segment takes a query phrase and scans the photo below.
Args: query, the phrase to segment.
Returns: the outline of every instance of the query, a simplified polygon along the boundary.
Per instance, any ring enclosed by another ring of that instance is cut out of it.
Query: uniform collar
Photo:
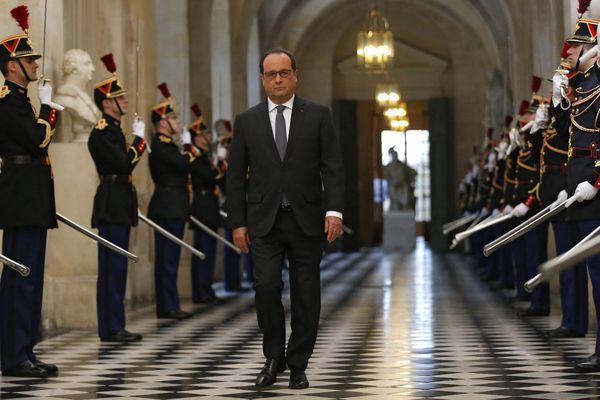
[[[120,121],[107,114],[103,113],[103,118],[106,120],[107,124],[119,127],[120,129]]]
[[[5,80],[5,85],[9,88],[11,92],[15,93],[19,93],[20,95],[27,96],[27,88],[25,88],[18,84],[14,82],[9,80]]]
[[[293,109],[293,106],[295,98],[295,93],[288,101],[280,105],[284,105],[286,108]],[[279,104],[274,103],[271,99],[267,97],[268,108],[269,112],[273,111]]]

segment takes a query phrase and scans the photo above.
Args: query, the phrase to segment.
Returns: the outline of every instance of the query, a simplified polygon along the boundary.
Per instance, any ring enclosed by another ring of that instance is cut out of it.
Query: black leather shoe
[[[121,330],[107,337],[101,337],[100,340],[104,342],[136,342],[141,340],[142,336],[138,334],[132,333],[126,330]]]
[[[196,304],[205,304],[210,305],[212,306],[221,304],[225,302],[226,301],[221,298],[217,297],[216,295],[212,294],[201,299],[192,301]]]
[[[557,328],[546,332],[546,337],[551,338],[576,338],[585,337],[585,333],[581,333],[574,330],[572,330],[564,326],[561,326]]]
[[[244,293],[249,292],[250,290],[249,288],[241,286],[237,287],[224,290],[227,292],[242,293]]]
[[[587,372],[596,372],[600,371],[600,359],[597,354],[592,354],[591,356],[584,360],[580,362],[575,362],[575,371],[584,373]]]
[[[39,367],[38,367],[28,360],[15,367],[8,370],[2,371],[3,376],[29,377],[38,378],[45,378],[49,375],[47,371]]]
[[[158,318],[175,319],[180,320],[189,318],[193,316],[193,314],[184,311],[180,309],[176,310],[173,310],[166,313],[158,314],[157,316]]]
[[[57,375],[59,370],[57,366],[54,364],[48,364],[38,359],[32,361],[32,364],[39,368],[43,369],[44,370],[49,374],[47,375]]]
[[[520,310],[517,311],[516,315],[521,317],[528,316],[547,316],[549,315],[549,311],[540,310],[530,307],[529,308]]]
[[[289,388],[292,389],[304,389],[309,387],[309,382],[304,371],[292,369],[291,371],[289,383]]]
[[[286,367],[285,359],[283,357],[279,358],[275,358],[267,359],[262,369],[258,375],[256,381],[256,387],[264,387],[269,386],[275,383],[276,381],[277,374],[285,371]]]

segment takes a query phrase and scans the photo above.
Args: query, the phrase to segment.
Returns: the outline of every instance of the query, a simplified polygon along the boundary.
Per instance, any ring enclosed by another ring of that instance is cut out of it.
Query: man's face
[[[165,123],[167,131],[172,134],[176,134],[180,132],[181,129],[179,120],[177,116],[169,116],[165,119]]]
[[[567,56],[565,60],[570,66],[571,68],[575,67],[580,56],[583,48],[583,44],[579,44],[575,43],[567,50]]]
[[[263,73],[261,78],[264,89],[268,97],[273,101],[277,103],[283,103],[290,99],[295,92],[297,81],[297,71],[292,69],[291,60],[285,53],[274,53],[267,56],[263,63]]]
[[[13,63],[13,67],[17,74],[22,77],[23,80],[27,81],[27,78],[23,74],[18,64],[20,60],[20,62],[30,79],[34,81],[38,79],[37,70],[39,66],[37,62],[34,58],[29,57],[25,57],[18,60],[9,61]]]
[[[125,95],[121,96],[120,96],[115,99],[118,103],[120,107],[123,114],[127,114],[128,108],[128,101]]]

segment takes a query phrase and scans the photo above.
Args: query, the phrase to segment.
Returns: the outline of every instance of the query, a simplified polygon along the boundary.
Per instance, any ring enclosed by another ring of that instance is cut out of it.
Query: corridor
[[[197,307],[193,319],[176,322],[155,319],[151,310],[129,322],[128,328],[145,336],[142,342],[128,345],[99,342],[94,332],[71,332],[42,341],[37,349],[42,359],[60,365],[60,376],[46,380],[2,377],[0,383],[0,399],[88,399],[93,398],[164,399],[205,398],[218,399],[291,398],[314,399],[422,399],[577,399],[600,398],[599,374],[574,374],[571,365],[572,360],[588,356],[593,350],[594,333],[583,339],[546,340],[542,332],[559,325],[558,316],[524,319],[514,316],[514,308],[499,294],[491,291],[481,283],[469,259],[457,254],[441,255],[431,252],[422,240],[411,254],[385,254],[377,249],[351,254],[334,253],[325,257],[322,267],[323,300],[320,335],[307,372],[311,387],[300,392],[287,389],[288,372],[282,373],[274,386],[261,390],[254,388],[254,380],[263,363],[260,338],[253,309],[252,294],[231,298],[223,305],[212,308]]]

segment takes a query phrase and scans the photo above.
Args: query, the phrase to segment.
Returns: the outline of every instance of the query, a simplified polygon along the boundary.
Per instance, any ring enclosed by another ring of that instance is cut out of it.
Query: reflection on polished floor
[[[411,254],[385,254],[376,249],[352,254],[330,254],[324,259],[322,275],[323,296],[322,323],[317,347],[307,371],[311,386],[306,390],[294,391],[287,388],[288,371],[271,387],[258,391],[254,386],[255,375],[262,365],[261,344],[253,309],[253,296],[248,294],[233,298],[223,305],[208,309],[198,308],[194,318],[178,322],[159,321],[150,315],[129,322],[129,329],[145,334],[143,342],[126,345],[99,342],[93,332],[72,332],[42,342],[38,347],[41,358],[61,366],[60,377],[44,380],[2,377],[0,381],[0,398],[88,399],[93,398],[161,399],[206,398],[218,399],[285,398],[321,399],[348,398],[356,399],[419,398],[454,399],[577,399],[600,398],[599,374],[574,374],[571,361],[593,353],[593,334],[584,339],[546,340],[541,332],[559,325],[558,316],[524,319],[514,316],[514,309],[502,298],[481,283],[466,257],[459,255],[439,255],[430,251],[421,240]]]

